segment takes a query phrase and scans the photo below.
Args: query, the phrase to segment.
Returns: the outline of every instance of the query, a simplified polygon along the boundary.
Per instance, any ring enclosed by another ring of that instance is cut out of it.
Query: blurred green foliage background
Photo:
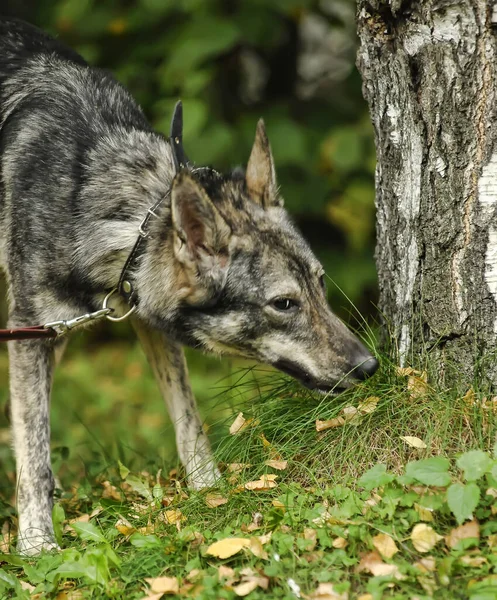
[[[156,128],[167,134],[173,106],[178,97],[184,101],[185,149],[192,160],[226,170],[247,162],[258,118],[263,115],[273,149],[279,181],[286,205],[337,286],[328,284],[331,305],[345,320],[354,323],[356,314],[346,295],[365,317],[375,317],[376,277],[373,257],[374,235],[374,148],[372,131],[355,64],[355,1],[347,0],[2,0],[0,13],[24,19],[52,33],[81,53],[91,64],[108,69],[135,95]],[[71,470],[98,468],[97,454],[105,462],[116,456],[127,462],[170,457],[175,445],[151,374],[128,326],[99,326],[75,338],[55,380],[52,417],[55,469],[63,476],[60,466],[71,447]],[[222,408],[213,417],[219,378],[226,377],[220,387],[237,383],[228,359],[221,362],[190,353],[192,383],[204,416],[219,423],[234,411],[239,391],[232,389]],[[10,498],[14,488],[13,462],[8,445],[7,418],[0,412],[0,476],[9,483],[5,497]],[[0,406],[4,407],[8,396],[7,358],[4,347],[0,349]],[[214,427],[213,436],[225,434],[225,429]]]

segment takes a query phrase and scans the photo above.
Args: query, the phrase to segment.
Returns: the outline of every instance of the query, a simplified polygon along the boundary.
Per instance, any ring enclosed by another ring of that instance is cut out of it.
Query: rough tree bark
[[[369,105],[375,132],[377,155],[376,190],[377,212],[377,261],[380,291],[380,306],[396,342],[401,362],[409,363],[426,356],[442,381],[451,384],[455,374],[468,384],[477,375],[497,386],[497,106],[497,8],[482,0],[358,0],[358,30],[360,41],[358,65],[363,77],[363,91]]]

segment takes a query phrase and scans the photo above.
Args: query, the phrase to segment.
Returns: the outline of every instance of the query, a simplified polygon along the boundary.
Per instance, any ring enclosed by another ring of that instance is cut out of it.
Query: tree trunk
[[[497,100],[497,12],[484,0],[359,0],[358,27],[360,42],[358,65],[363,77],[363,92],[369,104],[376,140],[377,261],[380,292],[380,307],[395,343],[401,363],[418,363],[422,356],[441,380],[451,385],[455,374],[466,384],[482,377],[497,385],[497,145]]]

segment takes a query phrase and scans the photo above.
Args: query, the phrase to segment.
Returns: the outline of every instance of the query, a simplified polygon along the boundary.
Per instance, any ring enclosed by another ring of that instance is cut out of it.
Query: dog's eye
[[[297,310],[299,305],[296,301],[289,298],[279,298],[271,302],[271,306],[275,309],[282,312],[289,312]]]

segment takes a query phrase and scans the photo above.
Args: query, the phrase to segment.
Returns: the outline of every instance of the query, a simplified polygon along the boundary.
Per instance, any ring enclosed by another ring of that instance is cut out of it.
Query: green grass
[[[109,347],[75,347],[65,358],[56,379],[53,402],[53,466],[64,487],[55,514],[63,552],[29,561],[16,556],[13,545],[15,528],[13,461],[6,444],[0,449],[0,520],[5,538],[0,563],[0,598],[30,598],[19,582],[29,583],[43,598],[141,598],[147,595],[146,577],[176,577],[183,594],[203,599],[236,598],[239,582],[267,584],[268,590],[256,587],[248,597],[295,598],[297,585],[303,598],[465,598],[489,600],[497,597],[497,543],[493,489],[497,487],[497,467],[493,457],[497,420],[482,392],[428,387],[398,374],[395,365],[383,358],[381,372],[371,380],[338,397],[315,396],[269,371],[190,356],[192,380],[224,477],[215,493],[228,501],[215,509],[206,505],[207,494],[189,492],[176,461],[171,426],[142,353],[136,346],[125,342]],[[416,549],[411,538],[413,526],[432,516],[427,524],[443,537],[475,516],[479,523],[479,539],[466,538],[453,548],[442,539],[426,554]],[[224,560],[206,554],[212,542],[229,537],[249,538],[270,533],[273,537],[263,545],[264,558],[245,549]],[[374,411],[335,428],[316,432],[316,422],[340,417],[344,408],[358,405],[371,395],[380,398]],[[379,559],[374,553],[375,535],[389,534],[399,550],[392,558]],[[243,485],[266,474],[278,475],[276,487],[260,491],[246,490]],[[240,411],[251,422],[238,435],[229,435],[229,426]],[[488,456],[469,454],[470,469],[464,469],[464,460],[455,458],[471,449],[485,450]],[[272,458],[288,460],[287,469],[279,471],[264,464]],[[422,450],[409,445],[400,436],[416,436],[427,445]],[[420,460],[440,457],[428,464],[436,479],[427,477]],[[333,583],[333,593],[315,595],[319,584]],[[250,465],[234,476],[228,468],[233,462]],[[6,382],[6,357],[0,356],[0,380]],[[120,519],[132,526],[125,536],[115,527]],[[219,572],[221,564],[235,570],[226,579]],[[74,518],[90,520],[76,525],[77,533],[67,525]],[[6,420],[0,421],[0,437],[6,442]],[[183,520],[167,524],[175,512],[180,511]],[[256,513],[261,521],[258,530],[250,526]],[[362,476],[378,463],[385,465],[366,476]],[[415,564],[427,556],[434,557],[420,566]],[[390,574],[375,576],[376,569]]]

